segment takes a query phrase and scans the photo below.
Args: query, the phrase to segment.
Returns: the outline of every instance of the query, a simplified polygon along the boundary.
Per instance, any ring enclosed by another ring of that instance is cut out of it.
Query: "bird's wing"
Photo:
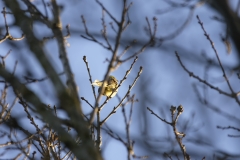
[[[102,86],[102,82],[98,80],[96,80],[91,84],[97,86]]]

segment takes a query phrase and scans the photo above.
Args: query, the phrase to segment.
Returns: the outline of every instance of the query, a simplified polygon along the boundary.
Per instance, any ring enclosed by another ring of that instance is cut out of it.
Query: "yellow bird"
[[[103,92],[102,90],[102,95],[107,96],[107,97],[111,96],[111,98],[115,96],[117,94],[118,90],[117,88],[118,84],[118,80],[113,76],[109,76],[109,77],[105,84],[103,84],[103,81],[96,80],[91,84],[99,87],[98,92],[100,92],[102,86],[103,88],[104,86]]]

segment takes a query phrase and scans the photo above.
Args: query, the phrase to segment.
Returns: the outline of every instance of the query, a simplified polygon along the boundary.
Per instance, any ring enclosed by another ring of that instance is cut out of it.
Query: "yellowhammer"
[[[100,92],[102,86],[103,88],[104,86],[102,94],[103,95],[108,97],[111,96],[111,98],[115,96],[117,94],[118,90],[117,88],[118,84],[118,80],[113,76],[109,76],[109,77],[106,83],[103,86],[103,81],[96,80],[91,84],[99,87],[98,92]]]

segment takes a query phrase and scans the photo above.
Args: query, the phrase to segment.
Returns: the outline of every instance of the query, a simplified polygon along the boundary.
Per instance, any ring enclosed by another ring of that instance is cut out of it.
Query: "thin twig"
[[[85,32],[88,37],[87,37],[83,35],[81,35],[81,37],[86,39],[97,43],[104,48],[108,50],[109,50],[111,49],[107,46],[106,46],[101,42],[96,39],[93,35],[89,33],[86,23],[86,19],[85,21],[83,14],[81,17],[83,25],[84,25]]]
[[[115,107],[113,109],[104,120],[103,119],[100,123],[101,127],[109,118],[112,114],[116,113],[116,111],[121,105],[126,98],[130,93],[131,90],[140,76],[142,72],[142,67],[140,67],[140,69],[135,79],[132,84],[131,86],[130,84],[128,91],[127,92],[118,105]]]
[[[91,73],[90,72],[90,68],[89,68],[86,56],[83,56],[83,61],[85,62],[88,73],[89,77],[89,80],[91,84],[93,83]],[[94,85],[90,85],[92,86],[92,89],[95,100],[97,99],[95,91],[95,89]]]
[[[171,125],[173,124],[167,121],[168,120],[163,119],[159,116],[152,110],[148,107],[147,108],[151,113],[152,114],[162,121],[170,125]]]
[[[101,21],[102,19],[102,25],[103,29],[102,30],[102,34],[106,43],[107,43],[109,50],[113,52],[112,46],[111,45],[107,36],[107,27],[105,23],[105,13],[104,15],[105,11],[103,8],[102,12],[102,16]]]
[[[232,94],[236,94],[233,90],[232,86],[230,84],[229,80],[226,75],[225,70],[226,69],[224,69],[219,56],[217,51],[215,47],[213,42],[210,37],[209,34],[208,35],[203,25],[203,21],[202,23],[198,15],[197,16],[198,22],[200,25],[204,33],[204,34],[209,42],[210,42],[212,49],[213,49],[216,56],[221,69],[223,73],[223,77],[224,77],[227,83],[230,90],[231,90]],[[238,100],[237,98],[236,100]],[[240,105],[240,102],[239,103]]]
[[[198,80],[202,83],[208,86],[212,89],[216,90],[217,91],[221,94],[223,94],[229,97],[234,97],[237,95],[230,94],[222,90],[217,87],[214,86],[205,80],[204,80],[197,76],[192,72],[188,70],[182,62],[180,56],[179,56],[177,51],[175,51],[176,56],[180,64],[184,70],[188,73],[190,77],[193,77]]]
[[[87,103],[93,110],[95,108],[83,97],[80,98]]]
[[[104,6],[101,2],[98,1],[100,0],[96,0],[96,1],[102,8],[102,9],[106,11],[106,12],[110,17],[116,24],[120,25],[120,24],[116,19],[115,17],[114,19],[114,17]]]
[[[129,69],[130,70],[127,70],[124,76],[118,85],[115,90],[116,90],[121,87],[121,86],[123,83],[127,78],[127,77],[130,73],[132,69],[138,58],[137,56],[136,56],[131,65]],[[114,92],[114,90],[111,95],[108,97],[106,99],[103,103],[99,108],[100,108],[100,110],[103,108],[110,98],[111,96]]]

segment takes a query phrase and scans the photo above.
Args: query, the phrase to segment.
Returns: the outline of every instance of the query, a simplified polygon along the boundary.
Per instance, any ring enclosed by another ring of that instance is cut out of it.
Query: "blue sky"
[[[194,131],[188,130],[187,135],[183,142],[186,146],[187,150],[192,151],[200,149],[202,156],[212,156],[216,150],[228,151],[233,154],[239,154],[239,139],[228,138],[226,134],[235,134],[237,133],[229,130],[220,130],[215,127],[218,125],[226,126],[231,125],[239,127],[239,121],[234,121],[219,114],[209,109],[199,102],[193,87],[195,84],[199,87],[200,93],[203,97],[203,84],[192,78],[182,69],[176,57],[174,52],[178,51],[186,67],[203,79],[206,60],[202,55],[204,52],[208,58],[213,60],[213,64],[208,72],[208,81],[226,91],[229,91],[223,78],[222,73],[217,64],[217,60],[209,42],[207,40],[195,16],[199,15],[204,26],[214,43],[223,65],[230,68],[237,65],[238,62],[234,46],[231,54],[227,54],[226,49],[220,38],[220,33],[225,34],[225,25],[212,19],[213,16],[220,16],[208,6],[204,5],[196,8],[189,23],[179,35],[173,39],[164,41],[161,46],[150,47],[140,54],[138,60],[127,79],[119,90],[118,95],[122,98],[127,91],[128,87],[135,78],[140,66],[143,66],[143,73],[131,93],[136,95],[140,102],[135,103],[131,129],[131,136],[136,142],[136,146],[135,151],[136,155],[144,155],[152,153],[145,148],[149,137],[165,141],[163,148],[159,148],[160,152],[165,149],[179,151],[179,147],[174,143],[174,137],[170,127],[157,119],[146,110],[146,107],[150,107],[154,111],[168,120],[170,120],[170,114],[169,110],[171,105],[177,106],[181,104],[184,106],[184,112],[179,119],[179,123],[190,122]],[[82,58],[86,54],[93,80],[97,79],[102,80],[106,72],[108,64],[105,59],[110,59],[112,54],[101,46],[95,43],[82,38],[80,35],[85,35],[83,26],[80,15],[84,15],[90,33],[94,34],[99,40],[104,41],[101,37],[100,32],[102,28],[101,21],[101,17],[102,13],[101,8],[95,1],[59,0],[58,3],[64,6],[61,14],[61,18],[63,26],[70,24],[71,36],[67,41],[70,45],[67,49],[69,61],[77,84],[79,88],[79,96],[87,99],[91,104],[95,104],[87,71]],[[170,12],[165,14],[159,14],[159,10],[167,9],[168,5],[163,1],[151,0],[147,2],[143,0],[134,1],[129,13],[132,23],[123,35],[119,53],[123,50],[129,40],[138,39],[137,43],[126,55],[132,54],[138,50],[142,43],[146,42],[148,38],[144,29],[147,25],[145,18],[148,17],[151,23],[153,17],[157,17],[157,37],[164,37],[172,33],[184,23],[189,13],[189,9],[183,8],[174,9]],[[29,51],[24,46],[24,41],[16,42],[20,49],[13,49],[9,43],[5,42],[1,44],[0,53],[2,56],[11,48],[12,52],[6,61],[8,70],[12,70],[16,60],[18,60],[17,74],[21,79],[28,69],[37,78],[43,78],[45,74]],[[239,107],[234,100],[219,94],[216,90],[207,89],[208,99],[211,104],[228,113],[233,116],[238,117]],[[121,160],[126,159],[127,152],[123,145],[119,142],[111,139],[108,135],[103,134],[103,155],[105,160]],[[30,88],[37,93],[45,103],[52,105],[56,103],[50,83],[48,81],[29,85]],[[125,128],[121,108],[107,121],[108,126],[124,138],[125,138]],[[58,56],[58,51],[55,40],[49,40],[45,46],[46,53],[49,57],[53,65],[58,72],[62,72],[62,66]],[[106,8],[119,20],[122,5],[120,1],[112,0],[108,0],[103,3]],[[121,80],[134,59],[122,64],[117,70],[112,73],[118,80]],[[111,99],[101,112],[101,117],[104,118],[118,103],[117,97]],[[44,26],[37,24],[34,28],[38,37],[49,36],[50,32]],[[192,144],[191,139],[205,137],[204,141],[212,144],[206,149],[200,145]],[[238,90],[239,79],[237,79],[236,74],[226,70],[234,89]],[[21,122],[27,123],[22,108],[20,113],[16,106],[13,110],[13,115],[22,117]],[[110,38],[116,37],[109,24],[110,18],[106,16],[107,31]],[[14,36],[21,36],[19,30],[15,27],[9,29]],[[92,109],[83,101],[82,106],[85,113],[89,113]],[[13,22],[12,17],[8,16],[9,25]],[[143,134],[143,130],[148,132],[147,136]],[[166,140],[167,136],[170,139],[168,144]],[[67,80],[62,75],[62,81]],[[147,121],[144,121],[143,116],[146,116]],[[3,22],[3,18],[0,16],[0,21]],[[156,157],[152,157],[149,159],[156,159]],[[13,98],[9,96],[10,101]],[[29,128],[32,128],[29,122]],[[158,145],[162,145],[159,141]],[[195,115],[193,119],[192,114]]]

